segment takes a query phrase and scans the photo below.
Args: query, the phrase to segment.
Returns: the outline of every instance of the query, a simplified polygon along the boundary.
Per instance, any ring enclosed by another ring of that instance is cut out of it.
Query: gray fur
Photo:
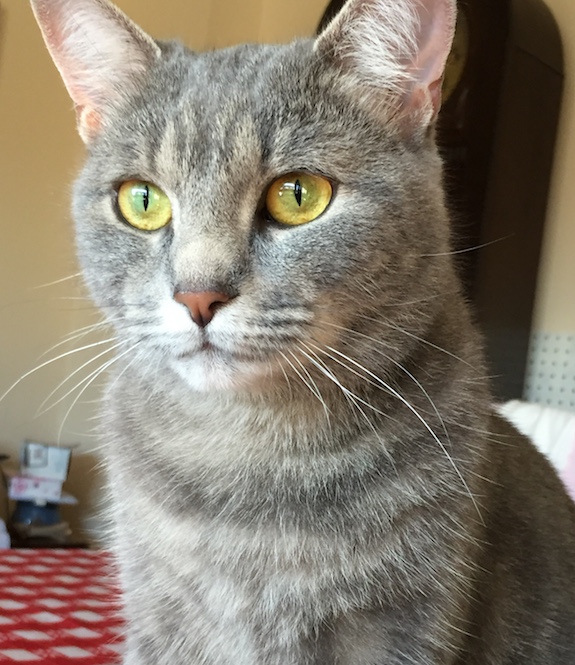
[[[89,157],[73,192],[78,250],[89,290],[110,319],[122,344],[103,406],[102,426],[115,511],[114,545],[119,558],[129,624],[126,665],[573,665],[575,661],[575,510],[547,462],[510,427],[492,415],[479,337],[473,326],[449,254],[448,218],[441,188],[441,167],[430,128],[403,124],[395,108],[364,102],[379,93],[355,82],[329,53],[304,40],[282,47],[245,46],[202,55],[165,43],[143,77],[123,92],[105,114],[103,128],[89,144]],[[338,184],[331,207],[318,221],[285,229],[262,218],[261,196],[272,179],[298,168],[324,174]],[[135,175],[156,182],[175,200],[173,224],[155,233],[138,232],[117,218],[114,193],[117,183]],[[224,290],[233,295],[202,333],[172,296],[175,290]],[[209,360],[201,349],[205,335],[220,350]]]

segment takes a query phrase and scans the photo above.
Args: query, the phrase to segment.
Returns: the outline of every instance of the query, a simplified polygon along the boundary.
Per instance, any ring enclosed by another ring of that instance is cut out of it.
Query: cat
[[[46,42],[76,107],[79,133],[87,146],[87,160],[72,193],[78,252],[88,290],[114,327],[120,346],[102,406],[101,426],[114,511],[113,547],[118,559],[128,623],[124,665],[573,665],[575,661],[575,509],[545,458],[493,412],[480,339],[461,291],[450,251],[450,232],[434,129],[441,102],[441,80],[456,21],[456,0],[349,0],[317,38],[280,46],[241,46],[198,55],[178,43],[156,42],[106,0],[31,0]]]

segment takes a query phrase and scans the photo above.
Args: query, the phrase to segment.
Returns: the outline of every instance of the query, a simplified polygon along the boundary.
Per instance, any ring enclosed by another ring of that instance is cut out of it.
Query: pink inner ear
[[[366,83],[371,95],[376,96],[379,87],[388,105],[407,127],[430,124],[435,120],[441,104],[441,84],[446,61],[451,48],[456,16],[456,0],[348,0],[343,9],[317,39],[316,50],[339,61],[343,68],[355,73],[359,82]]]
[[[79,130],[83,139],[88,141],[99,132],[105,112],[120,100],[125,91],[131,89],[150,64],[162,55],[159,46],[114,5],[106,0],[30,0],[48,48],[78,111]]]
[[[456,18],[456,10],[454,4],[448,0],[419,0],[418,16],[420,21],[417,53],[409,68],[414,78],[414,91],[418,89],[425,92],[424,96],[432,106],[433,116],[437,115],[441,102],[441,83],[446,62],[451,48]],[[422,98],[418,94],[419,102]]]
[[[78,121],[78,130],[82,139],[86,142],[88,142],[95,138],[101,128],[102,120],[101,114],[91,108],[86,106],[86,107],[77,107]]]

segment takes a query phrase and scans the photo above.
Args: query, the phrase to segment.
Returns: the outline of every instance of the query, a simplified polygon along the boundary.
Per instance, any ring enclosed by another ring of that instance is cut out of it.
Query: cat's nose
[[[212,319],[216,310],[218,305],[224,304],[230,300],[230,296],[220,292],[209,291],[197,292],[186,292],[176,291],[174,295],[174,300],[186,306],[194,322],[200,327],[205,327]]]

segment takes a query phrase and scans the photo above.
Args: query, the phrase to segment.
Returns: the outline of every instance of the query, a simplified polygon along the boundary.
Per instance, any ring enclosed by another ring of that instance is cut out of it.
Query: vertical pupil
[[[148,185],[144,185],[143,198],[143,202],[144,210],[147,212],[149,205],[149,189]]]
[[[301,207],[302,199],[302,188],[301,184],[299,180],[295,180],[294,194],[297,202],[300,207]]]

